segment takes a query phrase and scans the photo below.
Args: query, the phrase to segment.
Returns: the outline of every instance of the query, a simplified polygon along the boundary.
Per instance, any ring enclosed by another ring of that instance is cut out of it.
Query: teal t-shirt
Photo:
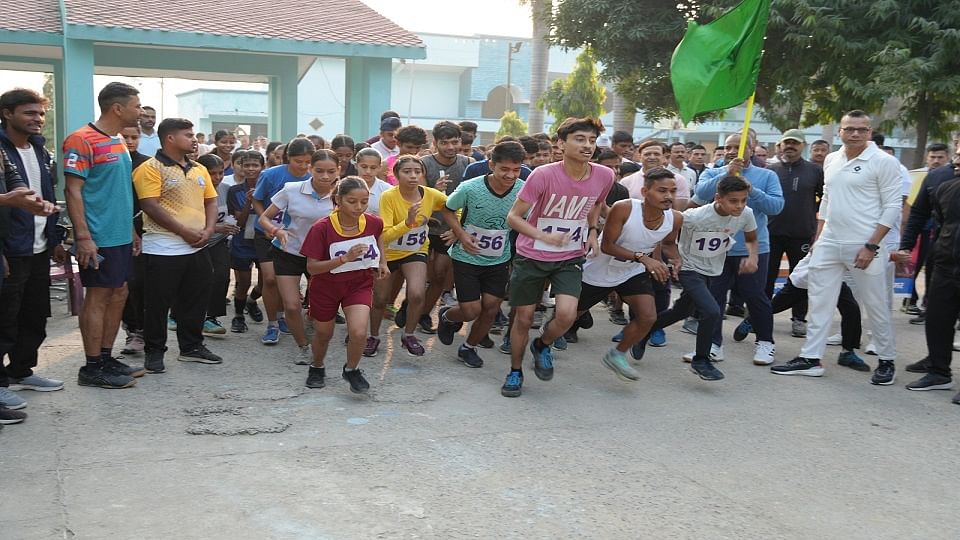
[[[448,252],[451,258],[458,261],[481,266],[491,266],[506,263],[511,259],[511,244],[507,222],[507,215],[524,183],[518,178],[510,191],[502,195],[495,193],[491,188],[485,175],[462,182],[447,199],[446,207],[453,211],[461,210],[461,224],[467,232],[476,236],[482,253],[477,255],[466,252],[459,241],[453,244]]]

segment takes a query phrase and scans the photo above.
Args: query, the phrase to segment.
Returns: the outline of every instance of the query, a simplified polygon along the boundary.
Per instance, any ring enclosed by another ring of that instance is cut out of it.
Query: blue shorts
[[[129,281],[134,279],[134,269],[132,247],[132,243],[124,245],[98,249],[98,254],[104,258],[96,270],[91,267],[79,269],[79,274],[83,286],[89,288],[121,288]]]

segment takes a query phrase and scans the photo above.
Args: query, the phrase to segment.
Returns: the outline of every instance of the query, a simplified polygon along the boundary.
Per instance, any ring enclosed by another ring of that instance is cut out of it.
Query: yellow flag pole
[[[745,154],[746,145],[749,138],[749,131],[752,114],[755,98],[755,92],[750,95],[750,96],[747,102],[745,117],[739,145],[738,158],[743,159]]]

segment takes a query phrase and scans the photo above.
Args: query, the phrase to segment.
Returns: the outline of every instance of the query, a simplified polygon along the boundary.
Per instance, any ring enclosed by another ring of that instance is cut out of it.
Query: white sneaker
[[[769,365],[773,363],[775,359],[775,346],[773,343],[765,341],[760,341],[756,342],[755,355],[752,362],[756,365]]]
[[[832,335],[827,338],[826,343],[829,346],[840,346],[842,343],[842,335],[839,333]]]
[[[960,351],[960,341],[956,341],[958,342],[954,342],[952,346],[954,352],[955,351]]]
[[[724,359],[724,352],[722,346],[718,346],[712,343],[710,353],[710,361],[715,362],[722,362]],[[686,353],[682,356],[684,362],[688,363],[692,363],[694,357],[696,352],[690,352]]]
[[[546,307],[555,307],[555,299],[550,297],[549,291],[544,291],[541,300],[541,304]]]
[[[312,357],[312,353],[309,345],[306,345],[299,348],[295,361],[295,365],[311,365],[313,360]]]
[[[874,342],[871,340],[865,348],[864,350],[866,354],[876,356],[877,354],[877,350]]]

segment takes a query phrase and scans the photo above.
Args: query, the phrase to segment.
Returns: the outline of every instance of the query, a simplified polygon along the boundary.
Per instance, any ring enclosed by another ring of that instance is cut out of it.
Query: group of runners
[[[754,362],[782,375],[822,376],[822,360],[838,296],[853,304],[857,327],[845,324],[840,365],[863,371],[871,370],[854,351],[860,344],[858,299],[869,315],[879,361],[870,382],[881,385],[893,384],[895,349],[890,321],[893,263],[909,258],[898,246],[903,185],[900,165],[870,141],[869,117],[857,110],[844,115],[839,134],[844,145],[818,165],[801,158],[805,138],[798,129],[786,132],[778,145],[778,162],[770,167],[754,153],[756,138],[731,135],[709,165],[704,147],[646,141],[638,146],[623,131],[601,139],[605,127],[595,118],[567,118],[552,135],[502,139],[482,153],[472,146],[476,125],[439,121],[430,133],[385,112],[379,135],[362,144],[343,134],[330,141],[304,137],[255,149],[234,147],[233,135],[217,133],[208,153],[199,156],[193,123],[186,119],[145,116],[136,88],[112,82],[99,93],[100,117],[65,140],[62,159],[74,254],[87,295],[79,319],[86,359],[78,374],[79,385],[127,389],[146,373],[163,374],[168,329],[176,332],[180,361],[218,364],[224,360],[205,345],[205,336],[223,334],[233,272],[231,333],[249,333],[247,318],[267,324],[259,340],[265,347],[292,338],[298,347],[292,362],[307,366],[306,387],[325,387],[329,346],[337,323],[346,324],[346,351],[340,373],[354,393],[370,388],[360,368],[362,358],[380,355],[385,317],[401,328],[399,347],[414,358],[426,354],[418,333],[436,334],[440,344],[452,346],[465,323],[471,326],[453,354],[471,369],[485,365],[479,349],[497,348],[511,359],[500,394],[512,398],[522,394],[525,364],[544,382],[554,377],[553,351],[566,349],[594,324],[590,309],[603,301],[622,330],[598,361],[624,381],[635,381],[647,347],[665,345],[664,329],[677,322],[696,337],[694,351],[682,357],[703,381],[722,380],[724,307],[745,304],[749,314],[733,335],[738,341],[756,333]],[[0,407],[9,417],[26,403],[7,389],[57,390],[64,384],[32,373],[37,360],[4,350],[10,357]],[[2,98],[5,134],[20,128],[35,142],[46,102],[33,92]],[[808,339],[799,357],[774,366],[773,312],[795,306],[793,334]],[[63,240],[46,228],[55,213],[45,187],[7,205],[29,214],[53,245]],[[773,280],[785,252],[790,260],[789,306],[772,301]],[[123,355],[144,354],[143,367],[123,363],[112,350],[122,323],[127,333]],[[924,372],[940,374],[933,387],[952,387],[942,356]],[[137,145],[146,136],[159,140],[154,155],[139,154]],[[19,160],[5,183],[10,192],[25,190],[10,179],[26,165]],[[20,125],[15,113],[25,106],[39,121]],[[49,155],[38,152],[46,175],[49,182]],[[855,293],[840,291],[846,275]],[[682,289],[671,306],[671,285]],[[499,347],[490,336],[503,335]]]

